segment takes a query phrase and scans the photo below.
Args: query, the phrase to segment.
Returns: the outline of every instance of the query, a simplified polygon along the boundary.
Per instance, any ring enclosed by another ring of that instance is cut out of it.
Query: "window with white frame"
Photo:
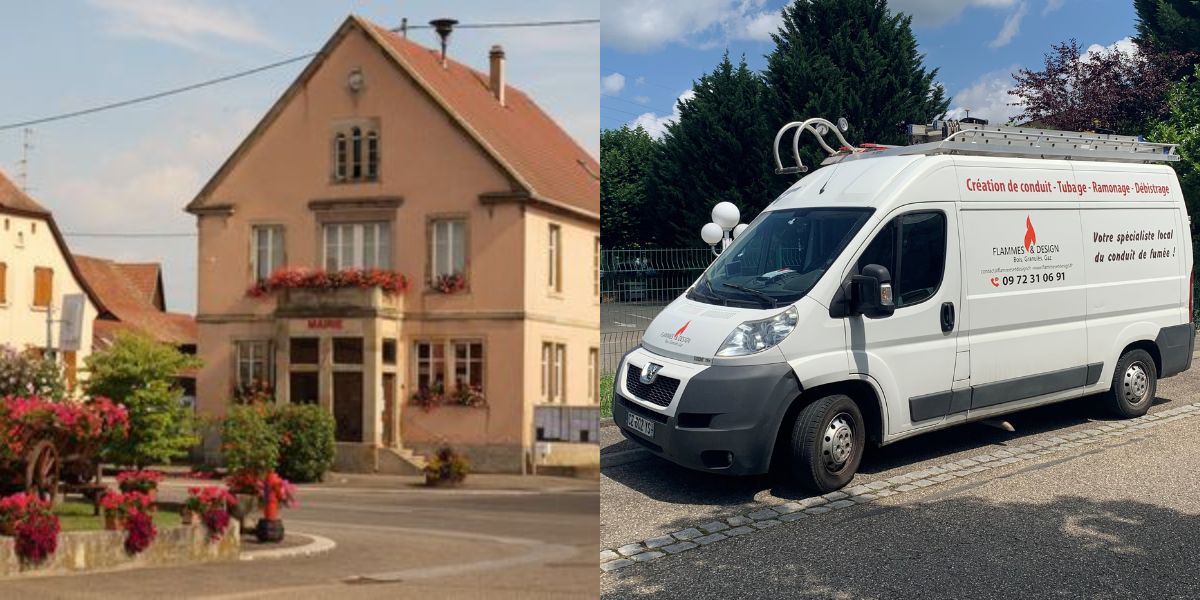
[[[548,266],[548,287],[555,292],[562,292],[562,265],[561,226],[554,224],[549,224],[548,255],[549,259]]]
[[[565,344],[549,342],[544,342],[542,348],[542,398],[544,402],[551,403],[565,401],[565,374],[566,348]]]
[[[255,279],[261,281],[266,279],[284,265],[284,228],[280,226],[253,226],[252,231],[252,267]]]
[[[480,390],[483,385],[484,363],[483,342],[470,340],[455,340],[453,344],[454,348],[454,362],[455,382],[458,387],[466,385]]]
[[[239,387],[262,384],[273,385],[272,374],[271,343],[266,340],[248,340],[236,342],[237,382]]]
[[[445,347],[442,341],[418,341],[414,343],[416,359],[416,377],[417,389],[421,391],[430,391],[443,392],[445,387]]]
[[[588,381],[589,399],[595,402],[599,402],[599,349],[594,347],[589,349],[588,376]]]
[[[326,270],[335,271],[354,268],[365,269],[377,268],[382,269],[390,269],[391,239],[389,222],[376,222],[374,223],[349,223],[327,224],[323,227],[325,256],[324,261]]]
[[[430,274],[435,281],[441,276],[465,275],[466,251],[466,220],[459,218],[452,219],[436,219],[431,222],[430,258],[431,264]]]

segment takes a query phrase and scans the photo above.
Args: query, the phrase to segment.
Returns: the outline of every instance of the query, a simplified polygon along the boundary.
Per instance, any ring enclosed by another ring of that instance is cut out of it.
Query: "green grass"
[[[83,500],[73,498],[59,503],[54,509],[54,513],[59,516],[62,531],[89,531],[102,530],[104,526],[104,519],[102,515],[94,517],[92,504]],[[171,503],[159,503],[157,512],[154,518],[155,525],[159,528],[180,526],[181,522],[178,505]]]
[[[612,417],[613,387],[614,381],[614,375],[606,375],[601,377],[600,382],[600,414],[601,418],[608,418]]]

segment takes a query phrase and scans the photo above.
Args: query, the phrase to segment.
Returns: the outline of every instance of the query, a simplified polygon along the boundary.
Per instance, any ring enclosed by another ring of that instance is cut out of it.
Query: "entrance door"
[[[384,407],[383,416],[384,421],[382,430],[384,435],[384,442],[387,447],[395,447],[397,442],[396,429],[395,381],[396,377],[394,373],[383,373],[382,378]]]
[[[954,202],[909,205],[891,214],[882,227],[878,228],[852,268],[859,271],[869,263],[886,267],[891,275],[896,309],[892,315],[880,318],[853,316],[845,319],[851,359],[851,372],[869,374],[884,390],[890,434],[941,422],[949,414],[969,409],[970,393],[952,392],[961,308],[961,281],[958,230]]]
[[[335,439],[340,442],[362,442],[363,398],[363,372],[333,372],[334,391],[334,413],[336,425]]]

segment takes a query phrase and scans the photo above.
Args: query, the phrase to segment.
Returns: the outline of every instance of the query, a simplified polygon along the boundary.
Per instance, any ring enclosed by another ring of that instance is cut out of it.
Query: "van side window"
[[[874,264],[886,267],[891,275],[897,308],[918,304],[932,297],[940,286],[944,271],[946,248],[946,218],[943,212],[916,212],[900,215],[883,227],[858,260],[857,267],[860,272],[865,265]]]

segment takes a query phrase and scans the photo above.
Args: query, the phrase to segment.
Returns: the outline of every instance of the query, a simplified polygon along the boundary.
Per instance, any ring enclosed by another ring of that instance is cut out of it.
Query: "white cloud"
[[[967,7],[979,7],[995,9],[1007,9],[1017,5],[1019,0],[891,0],[888,4],[893,11],[905,13],[912,16],[914,25],[936,27],[957,19]]]
[[[1085,61],[1089,60],[1091,55],[1098,53],[1108,53],[1115,50],[1128,55],[1132,55],[1137,53],[1138,49],[1132,38],[1127,36],[1111,44],[1104,46],[1094,43],[1089,46],[1081,56],[1081,59]]]
[[[641,104],[647,104],[650,102],[650,98],[648,96],[641,95],[633,97],[633,100]]]
[[[989,44],[990,47],[997,48],[1007,45],[1019,32],[1021,21],[1027,13],[1028,8],[1027,3],[1023,1],[1014,12],[1007,17],[997,35]]]
[[[679,43],[705,46],[736,40],[767,40],[781,25],[781,16],[778,10],[766,6],[766,0],[693,0],[681,3],[666,3],[659,0],[609,0],[601,4],[602,32],[602,44],[629,52],[648,52],[672,43]]]
[[[681,93],[673,107],[671,114],[660,116],[654,112],[647,112],[639,116],[630,123],[630,127],[635,127],[640,126],[648,132],[650,136],[656,139],[660,139],[665,133],[668,125],[675,122],[679,119],[680,115],[679,103],[688,101],[695,96],[695,92],[690,89]]]
[[[636,85],[641,85],[645,84],[645,80],[646,81],[644,76],[638,76],[634,81]]]
[[[625,86],[626,77],[619,72],[615,72],[601,78],[601,88],[604,93],[612,95],[618,94]]]
[[[1042,15],[1044,16],[1052,12],[1059,10],[1064,4],[1066,0],[1047,0],[1046,5],[1042,11]]]
[[[232,42],[268,46],[275,45],[271,37],[261,30],[247,13],[215,6],[196,0],[155,0],[151,2],[140,0],[89,0],[90,4],[108,15],[106,31],[112,35],[135,38],[145,38],[176,45],[195,50],[207,50],[214,42]]]
[[[952,109],[947,112],[947,118],[956,119],[967,116],[967,110],[973,117],[988,119],[990,124],[1003,125],[1022,112],[1022,107],[1009,105],[1019,99],[1007,93],[1014,87],[1011,73],[1019,69],[1020,65],[1013,65],[1008,68],[985,73],[979,77],[968,87],[954,94],[952,98]]]

